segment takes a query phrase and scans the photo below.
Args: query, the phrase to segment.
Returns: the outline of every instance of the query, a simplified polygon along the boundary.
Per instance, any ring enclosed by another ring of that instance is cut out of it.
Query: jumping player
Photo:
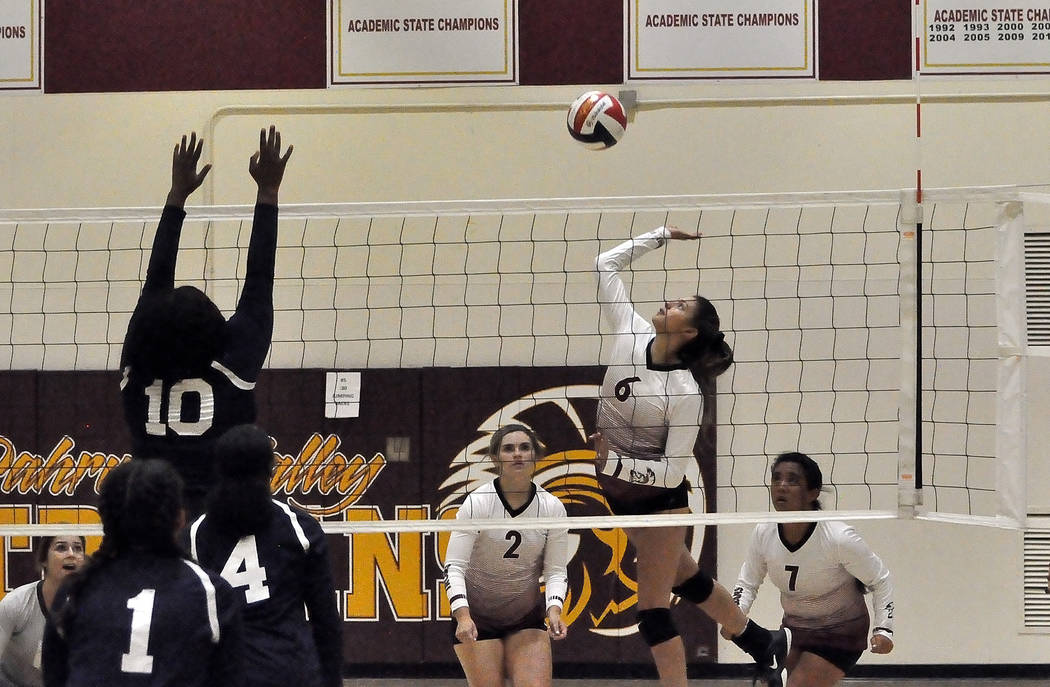
[[[189,528],[190,553],[206,569],[220,572],[244,603],[245,672],[248,684],[261,686],[338,687],[342,686],[342,621],[338,613],[325,536],[316,519],[271,498],[270,477],[274,462],[270,435],[254,425],[241,425],[228,430],[215,445],[219,481],[208,498],[206,510]]]
[[[780,590],[784,626],[792,629],[792,647],[786,658],[789,687],[831,687],[839,683],[869,646],[872,652],[882,654],[892,651],[893,618],[892,581],[888,569],[851,526],[837,521],[759,524],[755,530],[733,594],[745,614],[750,608],[766,574]],[[806,454],[792,452],[779,455],[773,464],[770,492],[776,511],[820,510],[818,498],[823,484],[821,470],[815,461]],[[872,589],[875,620],[869,639],[869,614],[863,592]]]
[[[568,631],[561,615],[567,587],[567,530],[511,530],[457,531],[450,536],[445,561],[447,590],[454,623],[454,648],[470,687],[502,687],[507,677],[515,685],[550,687],[552,679],[551,639],[562,640]],[[543,447],[536,433],[523,425],[513,424],[500,428],[490,439],[489,455],[496,465],[499,477],[468,494],[457,512],[457,520],[497,518],[564,518],[567,514],[562,502],[532,481],[537,461],[543,454]],[[539,579],[542,574],[546,592],[540,592]]]
[[[43,639],[43,674],[45,687],[134,687],[172,685],[187,687],[243,686],[241,614],[232,589],[219,575],[210,573],[186,558],[175,537],[185,523],[181,499],[181,480],[167,461],[143,459],[125,462],[113,469],[102,483],[98,506],[104,533],[101,545],[81,571],[71,577],[57,593]]]
[[[713,303],[701,296],[669,301],[648,322],[635,311],[619,273],[636,259],[663,245],[668,239],[691,240],[700,238],[673,227],[660,227],[598,255],[600,309],[613,331],[603,342],[612,356],[602,384],[597,417],[598,432],[594,435],[597,477],[614,514],[690,513],[688,475],[697,466],[694,451],[703,415],[700,382],[711,382],[732,365],[733,353],[720,329],[720,321]],[[626,532],[637,553],[638,632],[651,649],[663,687],[686,687],[686,663],[684,647],[669,610],[671,592],[697,605],[724,628],[735,643],[757,661],[757,677],[772,687],[779,687],[782,675],[781,663],[791,637],[784,631],[771,632],[747,619],[726,589],[701,570],[686,545],[686,527],[627,528]]]
[[[123,403],[135,457],[159,457],[171,461],[185,482],[187,511],[194,517],[203,508],[203,498],[213,481],[211,445],[229,427],[255,420],[254,386],[270,346],[273,323],[273,284],[278,212],[278,192],[292,147],[281,156],[281,135],[273,126],[260,132],[260,149],[250,158],[249,171],[258,187],[244,286],[234,314],[227,320],[207,295],[191,285],[173,286],[186,198],[202,184],[211,166],[196,170],[204,142],[184,135],[173,151],[171,187],[153,243],[144,286],[128,327],[121,358]]]

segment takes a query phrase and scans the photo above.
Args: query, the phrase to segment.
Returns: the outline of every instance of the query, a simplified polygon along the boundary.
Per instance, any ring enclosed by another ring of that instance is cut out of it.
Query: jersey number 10
[[[146,433],[155,436],[165,436],[168,428],[181,436],[199,436],[205,433],[212,425],[214,413],[214,395],[211,385],[203,379],[193,378],[178,381],[170,386],[166,395],[167,406],[166,423],[161,417],[165,399],[165,392],[162,380],[154,380],[152,384],[144,389],[148,400]],[[183,401],[186,394],[195,394],[199,399],[199,418],[194,422],[184,421],[182,417]]]

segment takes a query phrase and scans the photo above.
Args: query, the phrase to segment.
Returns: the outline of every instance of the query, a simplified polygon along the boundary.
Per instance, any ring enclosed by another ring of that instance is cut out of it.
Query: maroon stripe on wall
[[[624,25],[622,0],[519,0],[519,83],[524,85],[591,84],[620,84],[624,81],[623,58]]]
[[[45,16],[44,87],[50,93],[302,88],[324,88],[326,84],[326,0],[158,0],[47,0]]]
[[[879,80],[910,79],[912,75],[911,54],[912,29],[911,24],[912,0],[854,0],[847,2],[821,2],[819,6],[819,32],[818,45],[819,79],[824,80]]]

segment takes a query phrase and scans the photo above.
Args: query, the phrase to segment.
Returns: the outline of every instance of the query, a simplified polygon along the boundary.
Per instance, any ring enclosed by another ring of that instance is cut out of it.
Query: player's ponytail
[[[695,315],[690,323],[697,331],[697,336],[684,344],[677,351],[678,357],[687,364],[694,378],[700,384],[713,379],[725,372],[733,363],[733,350],[725,340],[725,336],[720,327],[720,320],[716,308],[707,298],[697,295],[695,299]]]
[[[256,425],[244,424],[228,429],[216,442],[214,452],[219,480],[209,495],[206,511],[211,526],[239,538],[258,531],[269,522],[272,497],[270,478],[274,462],[273,445],[269,434]]]

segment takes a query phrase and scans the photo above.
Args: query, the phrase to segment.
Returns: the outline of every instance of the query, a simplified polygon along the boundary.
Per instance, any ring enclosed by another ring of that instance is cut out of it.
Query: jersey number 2
[[[155,436],[164,436],[169,426],[177,435],[199,436],[205,433],[212,425],[214,410],[214,395],[211,385],[203,379],[195,378],[178,381],[168,389],[166,423],[161,417],[164,399],[164,386],[162,380],[156,380],[144,390],[148,400],[146,430],[147,434]],[[200,417],[194,422],[182,421],[182,409],[184,395],[193,393],[199,396]]]
[[[507,532],[505,539],[512,542],[504,554],[502,558],[509,559],[519,558],[519,554],[516,552],[522,541],[522,536],[520,532],[512,530]]]
[[[237,588],[245,587],[245,598],[247,604],[267,600],[270,596],[266,582],[267,578],[265,568],[259,564],[258,552],[255,535],[247,535],[239,540],[227,560],[220,574],[232,587]]]

